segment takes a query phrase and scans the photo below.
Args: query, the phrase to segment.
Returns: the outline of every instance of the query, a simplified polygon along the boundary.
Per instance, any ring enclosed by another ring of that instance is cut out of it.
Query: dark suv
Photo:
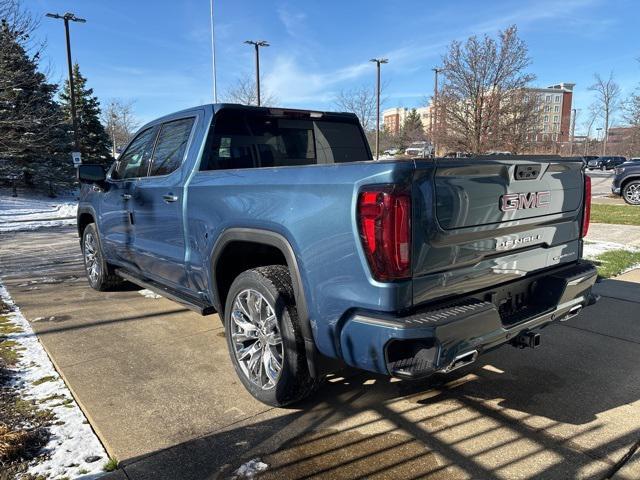
[[[613,194],[621,195],[628,204],[635,205],[640,205],[640,159],[635,159],[624,163],[615,168],[615,174],[611,188]]]
[[[612,169],[626,162],[626,158],[621,156],[604,156],[588,161],[587,166],[588,169],[596,169],[607,170]]]

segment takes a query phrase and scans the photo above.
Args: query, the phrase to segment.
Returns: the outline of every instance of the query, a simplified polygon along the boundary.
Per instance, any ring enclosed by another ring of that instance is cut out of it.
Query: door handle
[[[178,196],[170,193],[163,195],[163,197],[164,201],[168,203],[175,202],[178,200]]]
[[[121,195],[124,200],[130,200],[132,198],[131,194],[125,193]]]

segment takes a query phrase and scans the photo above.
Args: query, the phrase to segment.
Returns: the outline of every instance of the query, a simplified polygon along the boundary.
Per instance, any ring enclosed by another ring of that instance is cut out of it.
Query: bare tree
[[[222,97],[224,102],[231,103],[235,103],[245,105],[257,105],[257,96],[255,80],[251,75],[247,73],[238,78],[236,82],[223,93]],[[277,98],[267,90],[264,87],[261,81],[261,106],[272,106],[278,102]]]
[[[620,98],[621,90],[619,85],[614,81],[613,72],[611,72],[608,79],[604,79],[598,74],[594,74],[595,83],[588,89],[595,92],[595,101],[593,105],[595,109],[599,112],[600,117],[604,120],[604,133],[602,149],[602,155],[606,155],[606,151],[610,125],[612,117],[618,109],[620,105]]]
[[[139,127],[140,123],[133,113],[133,108],[134,102],[115,98],[117,99],[110,99],[102,110],[101,120],[110,138],[112,145],[112,154],[116,154],[122,150],[133,136]]]
[[[437,141],[453,149],[477,153],[509,147],[518,151],[531,135],[530,130],[536,122],[537,109],[532,95],[526,95],[526,89],[535,76],[525,71],[531,62],[526,44],[518,37],[516,26],[512,26],[498,33],[498,42],[487,35],[481,38],[472,35],[464,44],[458,41],[452,42],[442,60],[444,79],[436,107],[438,112]]]
[[[593,108],[593,105],[589,110],[589,114],[587,119],[585,123],[586,131],[586,137],[584,147],[584,155],[588,155],[591,140],[590,139],[593,126],[595,122],[598,117],[598,111]]]
[[[336,108],[342,111],[351,112],[356,114],[363,128],[367,133],[372,129],[375,133],[376,110],[376,94],[375,87],[371,87],[366,85],[362,85],[351,89],[343,89],[337,95],[334,101]],[[386,83],[381,86],[381,97],[380,101],[381,109],[386,100],[382,93],[386,87]]]
[[[10,32],[18,33],[27,39],[39,25],[39,21],[35,19],[29,11],[23,8],[21,0],[0,0],[0,17]]]

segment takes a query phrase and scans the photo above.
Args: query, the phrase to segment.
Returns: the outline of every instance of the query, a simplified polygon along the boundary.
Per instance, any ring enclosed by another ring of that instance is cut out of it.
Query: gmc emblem
[[[548,207],[550,203],[550,191],[542,191],[540,192],[533,192],[521,193],[505,194],[500,197],[500,209],[505,212],[525,209],[540,208]]]

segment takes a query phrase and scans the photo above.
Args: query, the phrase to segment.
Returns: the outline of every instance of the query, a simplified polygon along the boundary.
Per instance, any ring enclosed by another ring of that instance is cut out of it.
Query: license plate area
[[[550,276],[523,280],[497,287],[483,294],[482,300],[493,303],[497,309],[504,326],[512,326],[553,310],[557,304],[564,289],[564,283],[555,277]]]

